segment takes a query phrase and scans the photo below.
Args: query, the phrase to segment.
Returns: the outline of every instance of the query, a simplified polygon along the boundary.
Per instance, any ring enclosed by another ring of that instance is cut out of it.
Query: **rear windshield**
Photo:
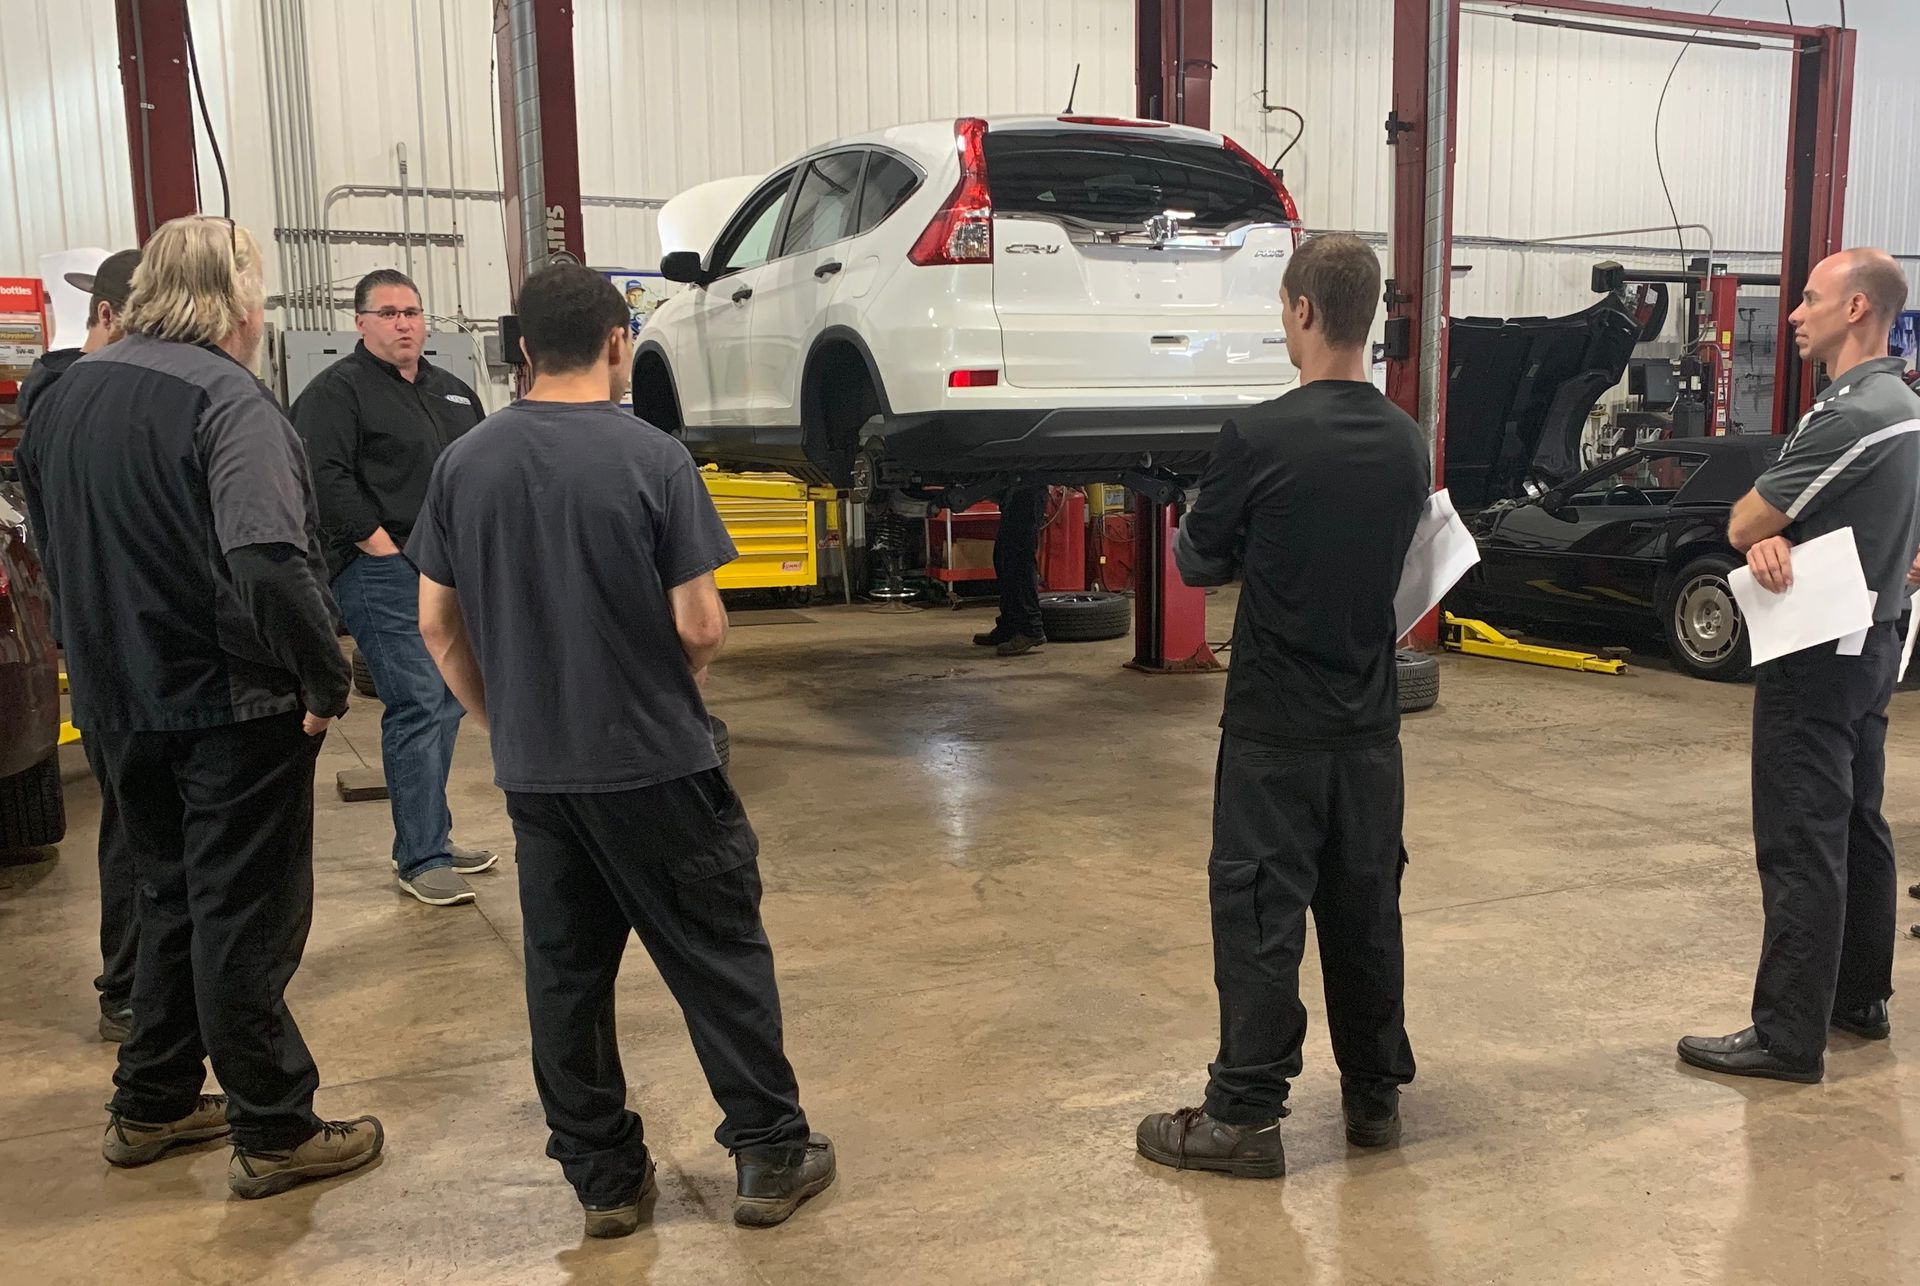
[[[996,213],[1043,215],[1096,226],[1140,227],[1149,218],[1170,210],[1192,214],[1181,226],[1215,231],[1250,222],[1284,222],[1286,215],[1269,180],[1240,157],[1221,147],[1176,139],[1080,130],[1059,131],[989,131],[985,138],[988,180]]]

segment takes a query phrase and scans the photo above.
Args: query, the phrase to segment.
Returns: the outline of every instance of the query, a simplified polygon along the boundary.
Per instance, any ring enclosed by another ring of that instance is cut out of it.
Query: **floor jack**
[[[1441,644],[1445,650],[1462,654],[1581,672],[1619,675],[1626,672],[1628,664],[1617,656],[1607,656],[1523,643],[1508,636],[1484,622],[1445,613]]]

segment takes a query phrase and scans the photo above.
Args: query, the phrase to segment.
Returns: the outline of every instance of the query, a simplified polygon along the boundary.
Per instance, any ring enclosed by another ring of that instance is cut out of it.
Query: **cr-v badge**
[[[1057,244],[1046,245],[1031,243],[1010,244],[1004,248],[1010,254],[1057,254],[1061,247]]]

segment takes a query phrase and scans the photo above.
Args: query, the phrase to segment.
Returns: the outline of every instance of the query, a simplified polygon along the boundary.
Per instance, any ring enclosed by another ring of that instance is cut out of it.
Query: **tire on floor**
[[[1130,630],[1134,605],[1128,597],[1115,593],[1086,591],[1042,595],[1040,601],[1043,624],[1047,639],[1052,642],[1102,641],[1126,636]]]
[[[356,646],[351,655],[351,663],[354,689],[362,696],[378,700],[378,691],[369,666],[364,656]]]
[[[1413,713],[1428,710],[1437,703],[1440,684],[1439,664],[1435,658],[1413,651],[1401,650],[1396,653],[1399,693],[1399,707],[1402,713]]]

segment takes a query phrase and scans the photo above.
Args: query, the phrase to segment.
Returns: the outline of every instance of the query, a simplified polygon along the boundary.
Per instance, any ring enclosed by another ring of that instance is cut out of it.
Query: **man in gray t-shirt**
[[[757,839],[718,760],[700,690],[727,628],[713,573],[737,555],[685,447],[616,407],[632,357],[627,305],[605,277],[577,265],[555,265],[528,278],[518,300],[522,342],[535,377],[529,395],[456,440],[437,460],[407,551],[421,573],[421,636],[468,715],[490,727],[496,774],[515,828],[535,1079],[552,1135],[548,1151],[577,1190],[591,1237],[632,1233],[654,1176],[639,1117],[628,1109],[613,1016],[613,987],[629,931],[637,932],[680,1006],[723,1119],[716,1138],[737,1158],[736,1222],[760,1227],[780,1222],[834,1179],[832,1144],[810,1131],[784,1047],[771,949],[761,923]]]
[[[1885,356],[1890,325],[1908,297],[1908,284],[1897,262],[1880,250],[1854,250],[1829,258],[1815,269],[1793,319],[1800,356],[1822,363],[1837,376],[1787,440],[1779,460],[1734,509],[1729,533],[1763,587],[1777,593],[1791,586],[1794,544],[1851,527],[1877,607],[1863,641],[1820,645],[1762,665],[1756,671],[1753,744],[1753,823],[1766,922],[1749,1028],[1726,1037],[1685,1037],[1678,1048],[1683,1061],[1712,1071],[1805,1082],[1821,1080],[1829,1025],[1866,1039],[1886,1038],[1897,899],[1895,855],[1882,808],[1887,713],[1900,658],[1896,622],[1906,608],[1908,572],[1920,547],[1920,398],[1904,384],[1901,361]]]

